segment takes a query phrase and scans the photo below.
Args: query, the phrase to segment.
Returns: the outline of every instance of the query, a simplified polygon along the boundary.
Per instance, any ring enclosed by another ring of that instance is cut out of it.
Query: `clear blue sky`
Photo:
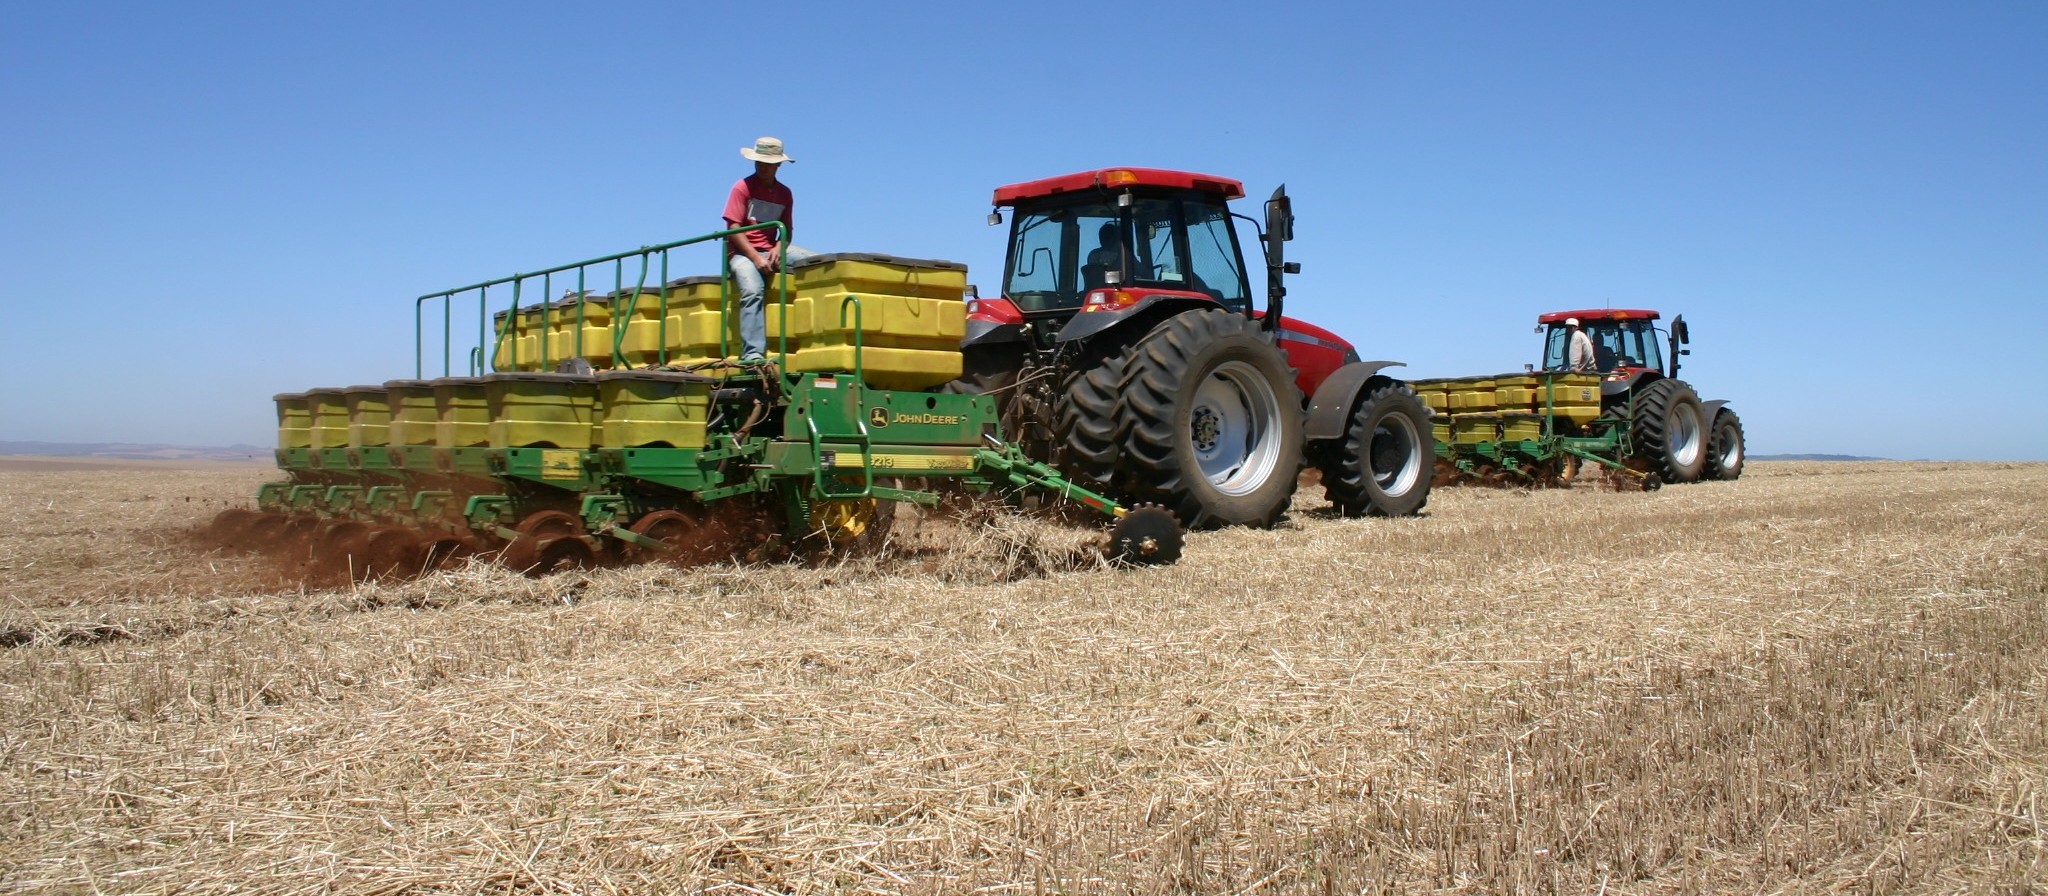
[[[1754,453],[1840,452],[1907,458],[2048,459],[2048,414],[2039,411],[2048,328],[2048,3],[825,3],[123,4],[11,3],[0,15],[0,284],[6,345],[0,440],[271,443],[271,393],[410,376],[413,295],[708,231],[755,135],[786,139],[805,246],[962,260],[985,291],[999,280],[1003,235],[982,222],[995,185],[1110,164],[1180,167],[1240,178],[1256,198],[1285,182],[1300,218],[1289,309],[1424,377],[1501,372],[1535,359],[1537,312],[1586,305],[1684,312],[1695,340],[1685,377],[1742,412]]]

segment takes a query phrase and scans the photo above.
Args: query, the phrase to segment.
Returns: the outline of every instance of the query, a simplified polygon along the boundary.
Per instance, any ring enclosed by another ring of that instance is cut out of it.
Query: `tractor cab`
[[[1001,206],[1013,209],[1001,301],[1012,307],[999,309],[984,301],[977,310],[1014,314],[1018,323],[1030,322],[1043,339],[1056,335],[1078,314],[1129,310],[1162,300],[1211,304],[1249,315],[1252,303],[1250,283],[1227,203],[1245,194],[1239,181],[1183,172],[1134,168],[1092,171],[1001,187],[995,191],[993,223],[1001,221]]]
[[[1592,309],[1552,312],[1539,315],[1537,331],[1545,335],[1542,369],[1555,371],[1568,370],[1569,331],[1565,321],[1576,318],[1594,345],[1595,370],[1612,379],[1652,371],[1664,377],[1676,377],[1678,356],[1687,352],[1677,347],[1688,341],[1683,317],[1675,318],[1669,335],[1654,323],[1661,317],[1657,311],[1638,309]],[[1660,335],[1671,343],[1671,363],[1667,366]]]
[[[1012,210],[1001,296],[970,300],[963,347],[969,368],[985,363],[1008,369],[1022,365],[1011,353],[1058,355],[1081,344],[1127,340],[1182,312],[1222,309],[1248,318],[1280,345],[1304,395],[1310,395],[1334,370],[1360,359],[1350,343],[1328,330],[1283,314],[1284,275],[1299,273],[1299,264],[1284,260],[1284,244],[1293,238],[1292,202],[1281,187],[1264,204],[1264,223],[1231,212],[1228,202],[1246,195],[1238,180],[1189,172],[1148,168],[1114,168],[1080,172],[996,188],[989,224],[1003,223],[1005,207]],[[1232,218],[1254,223],[1263,252],[1251,262],[1263,268],[1264,308],[1255,304],[1253,272],[1242,250]]]

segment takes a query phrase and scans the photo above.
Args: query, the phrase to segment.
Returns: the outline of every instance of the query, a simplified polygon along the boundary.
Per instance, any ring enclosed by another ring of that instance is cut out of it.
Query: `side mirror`
[[[1293,229],[1294,220],[1291,208],[1291,200],[1285,193],[1285,188],[1283,184],[1277,187],[1265,205],[1266,227],[1269,239],[1277,241],[1290,241],[1294,238]]]
[[[1682,315],[1675,317],[1672,323],[1672,332],[1681,344],[1689,344],[1689,329]]]
[[[991,211],[986,220],[988,225],[992,226],[996,226],[1003,223],[1003,218],[999,208]]]

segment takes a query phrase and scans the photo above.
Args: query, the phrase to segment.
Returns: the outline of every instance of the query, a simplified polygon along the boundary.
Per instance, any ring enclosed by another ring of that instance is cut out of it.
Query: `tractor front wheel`
[[[1745,451],[1745,436],[1739,417],[1734,411],[1722,407],[1715,415],[1704,475],[1706,479],[1729,481],[1739,479],[1743,471]]]
[[[1323,453],[1319,466],[1327,498],[1345,516],[1403,516],[1416,513],[1426,505],[1432,481],[1435,458],[1429,410],[1410,387],[1397,381],[1376,381],[1351,416],[1344,440]]]

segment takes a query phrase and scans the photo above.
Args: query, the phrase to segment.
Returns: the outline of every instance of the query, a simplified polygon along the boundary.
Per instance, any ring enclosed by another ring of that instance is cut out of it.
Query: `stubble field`
[[[282,580],[254,558],[200,548],[176,534],[250,495],[265,469],[11,464],[0,479],[0,891],[67,893],[1341,893],[2036,892],[2048,871],[2041,805],[2048,764],[2048,464],[1752,464],[1744,479],[1657,492],[1440,490],[1417,520],[1337,520],[1309,488],[1280,529],[1195,534],[1179,566],[1125,571],[1096,564],[1081,532],[1023,520],[924,522],[896,555],[815,567],[630,568],[529,579],[481,566],[404,583],[317,590]]]

